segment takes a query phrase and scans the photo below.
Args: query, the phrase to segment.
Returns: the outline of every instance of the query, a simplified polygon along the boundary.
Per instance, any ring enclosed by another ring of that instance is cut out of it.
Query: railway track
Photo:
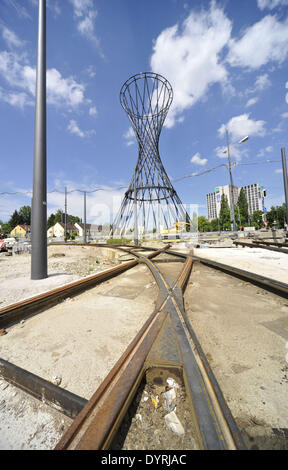
[[[287,297],[288,288],[286,284],[275,282],[225,265],[196,257],[192,253],[186,254],[173,251],[167,246],[160,250],[148,247],[134,249],[129,246],[110,246],[121,250],[135,258],[116,267],[82,280],[6,308],[0,311],[0,328],[7,328],[24,318],[33,315],[66,297],[77,294],[140,264],[147,266],[156,281],[159,291],[155,309],[141,329],[90,400],[86,400],[54,385],[4,360],[0,360],[0,375],[6,380],[36,397],[59,409],[74,421],[56,446],[56,450],[81,449],[109,449],[113,443],[123,420],[142,382],[165,385],[167,378],[172,376],[183,385],[190,411],[190,417],[193,422],[193,436],[194,444],[197,449],[245,449],[245,445],[216,379],[186,314],[183,299],[183,293],[189,278],[193,262],[200,262],[251,282],[255,282],[262,287]],[[180,269],[174,269],[177,262]]]
[[[281,253],[285,253],[288,254],[288,245],[286,244],[275,243],[256,241],[252,240],[254,241],[251,243],[247,242],[235,241],[232,243],[236,246],[239,246],[253,248],[260,248],[264,249]]]

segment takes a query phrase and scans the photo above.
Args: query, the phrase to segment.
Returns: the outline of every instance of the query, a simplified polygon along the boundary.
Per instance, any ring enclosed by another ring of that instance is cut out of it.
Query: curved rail
[[[57,445],[56,450],[92,450],[108,449],[119,427],[146,372],[152,367],[169,367],[181,369],[186,391],[190,400],[192,413],[195,418],[195,423],[199,448],[206,449],[245,449],[243,441],[224,399],[215,385],[216,379],[212,382],[212,371],[207,371],[207,361],[203,360],[203,351],[198,352],[199,343],[195,340],[195,333],[192,343],[190,331],[184,328],[182,317],[184,318],[183,290],[187,282],[192,266],[192,259],[186,259],[183,269],[171,288],[163,274],[148,257],[133,251],[140,261],[146,264],[155,278],[159,288],[157,307],[122,356]],[[178,357],[174,358],[169,357],[171,349],[171,326],[174,332],[174,339],[177,343],[173,349],[178,351]],[[165,341],[168,332],[169,348]]]
[[[166,252],[182,258],[186,258],[188,257],[195,261],[197,261],[208,266],[219,270],[225,273],[236,277],[242,280],[247,281],[284,298],[288,298],[288,284],[274,279],[270,278],[248,271],[229,265],[225,264],[206,258],[204,258],[191,254],[176,252],[169,249]]]

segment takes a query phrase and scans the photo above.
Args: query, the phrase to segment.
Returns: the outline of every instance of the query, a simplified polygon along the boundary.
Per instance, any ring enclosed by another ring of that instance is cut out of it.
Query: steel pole
[[[39,0],[38,37],[38,48],[36,90],[35,119],[34,148],[33,188],[31,219],[31,279],[34,280],[47,278],[47,174],[46,151],[47,147],[46,142],[46,0]]]
[[[236,231],[235,215],[234,208],[234,201],[233,186],[233,182],[231,164],[231,158],[230,154],[229,139],[228,130],[226,127],[227,150],[228,156],[228,164],[230,179],[230,208],[231,220],[233,224],[233,231]]]
[[[288,184],[287,173],[286,158],[285,149],[281,147],[282,163],[283,174],[284,188],[285,195],[286,211],[286,223],[288,226]]]
[[[135,246],[138,246],[138,228],[137,211],[137,196],[136,177],[136,168],[134,171],[134,242]]]
[[[86,191],[84,191],[84,242],[85,244],[87,242],[86,237],[87,239],[86,234]]]
[[[64,238],[65,244],[67,241],[67,187],[65,187],[65,194],[64,211]]]

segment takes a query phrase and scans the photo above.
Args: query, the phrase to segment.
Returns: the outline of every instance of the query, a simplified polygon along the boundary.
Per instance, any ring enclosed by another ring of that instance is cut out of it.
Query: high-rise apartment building
[[[248,204],[248,209],[249,215],[252,215],[254,211],[259,210],[263,211],[263,201],[261,188],[259,184],[250,184],[252,185],[243,186]]]
[[[216,193],[214,192],[215,193],[210,193],[206,195],[206,200],[208,215],[208,219],[211,220],[215,219],[217,218],[216,201]]]
[[[230,185],[226,185],[224,186],[219,186],[215,188],[215,192],[207,194],[206,197],[208,220],[215,219],[219,217],[221,205],[221,200],[223,193],[227,196],[229,207],[231,207],[230,198]],[[247,200],[248,204],[248,209],[249,215],[252,215],[255,210],[263,210],[263,201],[261,187],[260,185],[255,183],[250,185],[243,186]],[[233,201],[235,206],[237,203],[241,188],[236,187],[238,186],[233,186]]]

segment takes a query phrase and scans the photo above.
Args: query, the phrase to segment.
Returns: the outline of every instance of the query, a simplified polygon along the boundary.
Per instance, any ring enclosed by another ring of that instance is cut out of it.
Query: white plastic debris
[[[175,406],[175,403],[172,402],[176,399],[176,393],[174,388],[171,388],[171,389],[163,393],[162,395],[165,400],[166,405],[166,409],[170,412],[174,410]]]
[[[52,383],[57,386],[59,386],[61,384],[62,378],[57,376],[54,376],[52,379]]]
[[[142,415],[140,414],[136,414],[135,418],[136,416],[136,421],[140,421],[142,424]]]
[[[171,431],[175,433],[179,436],[181,436],[185,434],[185,431],[175,412],[176,411],[173,411],[165,415],[164,419],[167,426]]]
[[[179,386],[177,382],[172,378],[168,378],[166,381],[169,387],[172,388],[177,388],[175,389],[179,388]]]

